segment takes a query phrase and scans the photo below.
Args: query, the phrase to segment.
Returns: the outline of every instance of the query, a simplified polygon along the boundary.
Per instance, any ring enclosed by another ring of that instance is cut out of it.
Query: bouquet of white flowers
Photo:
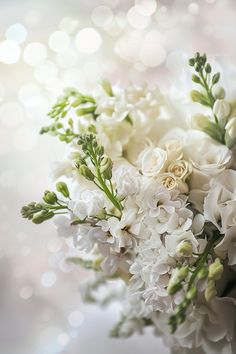
[[[174,103],[156,87],[138,86],[121,89],[113,86],[107,81],[103,81],[99,91],[91,95],[83,94],[74,89],[67,89],[50,111],[51,124],[41,129],[41,133],[50,133],[69,145],[65,159],[54,168],[55,191],[45,191],[42,202],[32,202],[22,208],[22,216],[38,224],[55,217],[59,235],[73,240],[74,254],[70,261],[94,270],[94,278],[88,281],[82,292],[86,300],[104,303],[120,296],[123,306],[121,320],[110,333],[117,337],[128,337],[136,331],[141,333],[146,326],[153,326],[155,333],[162,336],[173,353],[236,354],[236,294],[235,290],[236,238],[236,177],[234,149],[236,142],[236,103],[225,100],[225,90],[219,86],[220,73],[214,74],[205,54],[197,54],[188,61],[194,72],[192,80],[200,89],[191,91],[192,100],[202,105],[202,112],[191,116],[191,128],[186,124],[185,114],[190,112],[182,105],[180,114],[179,102]],[[105,285],[107,290],[102,300],[95,292]],[[123,284],[116,293],[111,289],[111,283]]]

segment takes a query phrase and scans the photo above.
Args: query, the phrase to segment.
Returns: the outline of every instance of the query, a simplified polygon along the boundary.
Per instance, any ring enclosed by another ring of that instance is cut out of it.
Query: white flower
[[[111,217],[107,220],[102,220],[97,223],[101,227],[103,231],[108,233],[108,238],[107,236],[106,242],[110,244],[112,248],[115,252],[120,252],[121,249],[130,248],[136,244],[136,237],[139,237],[139,234],[135,234],[140,232],[141,226],[136,216],[137,211],[135,209],[131,209],[127,211],[124,211],[120,220],[115,217]]]
[[[165,240],[165,244],[168,252],[170,256],[174,257],[176,254],[178,257],[177,251],[176,253],[177,247],[178,245],[183,242],[186,241],[190,242],[192,246],[193,252],[197,252],[199,243],[191,231],[187,231],[178,235],[174,234],[166,235]]]
[[[221,233],[225,233],[227,229],[233,226],[236,226],[236,171],[231,170],[227,170],[212,179],[210,183],[210,190],[208,194],[205,199],[204,206],[204,215],[206,220],[210,221],[219,229]]]
[[[184,323],[180,325],[174,335],[169,335],[168,320],[168,314],[153,314],[152,318],[159,333],[161,332],[164,337],[165,343],[174,350],[173,353],[196,354],[235,354],[235,337],[236,315],[236,301],[232,298],[226,297],[224,298],[215,298],[210,304],[203,302],[198,303],[192,312],[188,314]]]
[[[184,181],[177,177],[172,173],[160,173],[157,178],[156,180],[162,185],[169,190],[176,189],[178,189],[180,193],[187,193],[189,189],[187,184]]]
[[[152,146],[148,147],[139,154],[138,160],[142,174],[146,176],[153,177],[158,175],[162,170],[166,161],[167,161],[167,152],[162,149],[157,147],[153,147]]]
[[[86,217],[97,216],[102,213],[103,213],[103,209],[105,206],[105,200],[103,195],[100,191],[96,191],[84,190],[80,193],[79,199],[78,200],[69,202],[69,207],[73,212],[76,216],[78,216],[83,221]]]
[[[125,197],[138,193],[140,189],[141,177],[141,176],[137,169],[131,165],[125,160],[121,160],[114,164],[114,165],[112,173],[113,177],[113,181],[116,187],[118,195],[121,197]]]
[[[173,174],[178,178],[184,181],[187,179],[192,172],[192,164],[185,160],[175,160],[177,161],[173,161],[168,167],[168,171]]]
[[[221,258],[225,258],[227,255],[229,260],[228,263],[230,265],[235,265],[236,263],[236,226],[235,226],[233,227],[232,227],[226,231],[225,235],[220,243],[219,242],[215,248],[215,253]]]
[[[213,108],[213,112],[219,120],[220,121],[222,122],[226,120],[230,113],[231,107],[230,108],[230,103],[223,99],[217,99],[214,104]]]
[[[231,162],[232,155],[232,151],[225,146],[215,141],[201,132],[189,132],[184,150],[186,156],[193,166],[208,175],[212,176],[220,172],[228,167]]]
[[[71,218],[63,215],[61,215],[54,219],[54,222],[57,228],[57,232],[59,237],[64,237],[66,238],[71,237],[75,238],[78,233],[78,225],[73,225],[71,224],[72,220]]]
[[[106,234],[101,228],[101,227],[86,225],[87,224],[81,225],[79,225],[78,230],[77,238],[75,240],[75,247],[77,247],[81,250],[87,252],[88,252],[92,251],[94,247],[96,242],[100,242],[104,240],[106,236]]]

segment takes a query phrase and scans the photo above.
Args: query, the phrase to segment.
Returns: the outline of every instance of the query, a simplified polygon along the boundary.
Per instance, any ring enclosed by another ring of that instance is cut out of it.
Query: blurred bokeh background
[[[52,163],[63,156],[65,146],[54,138],[37,134],[47,120],[46,114],[51,104],[64,87],[75,86],[83,90],[94,89],[102,77],[110,79],[112,83],[144,82],[155,83],[167,89],[177,74],[181,76],[181,69],[185,64],[185,58],[197,50],[206,52],[211,56],[227,57],[233,64],[236,58],[236,2],[232,0],[202,0],[193,2],[186,0],[0,0],[0,214],[0,353],[5,354],[104,354],[126,352],[140,354],[169,353],[160,340],[149,331],[142,337],[136,336],[127,340],[112,340],[108,338],[108,331],[118,318],[119,306],[115,305],[105,309],[82,304],[78,289],[80,282],[88,276],[80,268],[70,265],[64,261],[67,248],[62,239],[58,239],[53,224],[49,222],[38,227],[20,218],[19,211],[22,205],[31,200],[37,200],[50,184],[49,174]]]

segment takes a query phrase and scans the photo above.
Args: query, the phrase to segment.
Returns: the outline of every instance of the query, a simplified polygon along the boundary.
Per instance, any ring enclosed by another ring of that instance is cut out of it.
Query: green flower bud
[[[199,84],[200,82],[201,84],[201,81],[199,77],[200,76],[195,75],[194,73],[192,76],[192,81]]]
[[[103,89],[108,96],[114,96],[112,89],[112,87],[109,81],[107,80],[103,80],[101,84]]]
[[[224,269],[223,266],[220,261],[218,257],[217,259],[215,259],[214,263],[212,263],[209,267],[209,271],[208,278],[215,281],[220,279]]]
[[[218,83],[218,82],[220,78],[220,73],[219,72],[215,74],[214,74],[212,79],[212,83],[213,85],[217,83]]]
[[[66,184],[67,183],[61,182],[57,182],[56,187],[57,191],[63,195],[64,197],[68,198],[70,197],[68,188]]]
[[[100,168],[103,175],[105,179],[110,180],[112,177],[112,171],[113,163],[112,161],[108,156],[104,155],[104,156],[101,163],[101,168]]]
[[[32,219],[32,222],[36,224],[40,224],[45,221],[52,218],[54,215],[54,213],[50,211],[42,211],[40,212],[39,212],[35,214],[34,215]]]
[[[191,242],[187,241],[184,241],[180,242],[176,248],[176,254],[180,256],[184,256],[188,257],[192,256],[192,254],[193,250]]]
[[[209,280],[206,287],[205,292],[205,298],[207,302],[211,301],[217,294],[217,293],[214,280]]]
[[[175,284],[174,280],[172,283],[171,279],[168,285],[167,290],[167,291],[169,295],[173,295],[175,294],[182,289],[182,285],[181,282],[176,282]]]
[[[89,168],[85,165],[81,165],[79,168],[79,172],[82,176],[91,181],[93,181],[95,177],[94,175]]]
[[[205,105],[209,106],[209,102],[208,102],[206,97],[205,96],[205,95],[200,92],[196,90],[192,90],[190,93],[190,96],[193,102],[197,102],[202,104]]]
[[[76,111],[77,116],[81,116],[89,114],[94,113],[95,109],[96,111],[96,106],[92,105],[92,106],[80,108],[79,107]]]
[[[47,203],[52,205],[56,203],[58,199],[56,194],[54,192],[46,191],[45,190],[43,200]]]
[[[183,266],[185,267],[181,267],[177,272],[177,275],[176,276],[179,281],[181,281],[185,279],[186,279],[186,278],[188,275],[189,271],[188,266]]]
[[[201,268],[197,275],[197,278],[200,279],[198,280],[203,279],[207,277],[209,272],[207,268],[206,267],[202,267],[204,268]]]
[[[194,58],[190,58],[188,63],[189,63],[190,66],[194,66],[195,62],[195,59]]]
[[[196,287],[192,287],[191,289],[187,291],[186,297],[188,300],[192,300],[196,298],[197,294],[197,289]]]
[[[208,62],[205,67],[206,74],[207,73],[211,73],[211,66]]]

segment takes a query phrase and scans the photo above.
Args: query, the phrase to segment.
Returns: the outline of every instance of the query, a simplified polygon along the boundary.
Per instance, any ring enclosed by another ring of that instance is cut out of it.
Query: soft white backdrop
[[[149,330],[144,337],[135,337],[128,340],[110,340],[106,334],[118,318],[118,305],[103,310],[82,304],[78,290],[81,280],[87,277],[86,273],[65,263],[64,258],[67,249],[63,241],[58,239],[54,228],[51,222],[38,226],[21,219],[19,211],[23,203],[40,198],[43,191],[50,186],[49,174],[52,162],[61,158],[65,146],[54,138],[47,136],[39,136],[38,131],[47,120],[46,115],[51,103],[64,87],[75,86],[81,89],[93,89],[102,77],[121,83],[147,81],[168,88],[177,75],[181,80],[181,69],[186,57],[197,50],[206,52],[211,56],[224,56],[234,63],[236,58],[236,48],[234,39],[236,34],[236,2],[232,0],[203,0],[197,1],[144,0],[0,0],[0,214],[0,336],[1,354],[83,354],[134,353],[167,354],[168,350],[163,347],[161,340],[153,337]]]

